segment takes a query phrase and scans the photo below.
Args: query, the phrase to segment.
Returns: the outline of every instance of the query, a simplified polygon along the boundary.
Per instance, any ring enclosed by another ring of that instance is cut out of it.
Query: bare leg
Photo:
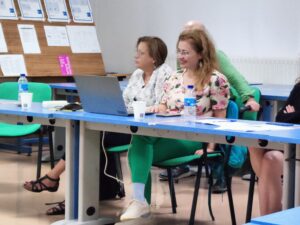
[[[261,215],[264,215],[279,211],[283,208],[281,203],[282,197],[282,185],[281,176],[283,172],[283,153],[279,151],[273,151],[269,151],[265,153],[262,162],[259,179],[259,183],[258,187],[259,197],[260,211]]]
[[[47,173],[48,177],[49,175],[50,177],[55,179],[59,178],[61,174],[65,171],[65,162],[62,158],[55,166],[52,170]]]
[[[51,178],[51,180],[47,178],[45,178],[42,180],[43,185],[40,184],[41,183],[37,183],[37,181],[26,181],[23,186],[27,190],[32,191],[32,186],[35,185],[38,190],[43,190],[45,189],[44,185],[51,188],[59,185],[59,179],[60,175],[64,172],[65,168],[65,160],[61,159],[55,166],[54,168],[47,173],[47,176]]]
[[[260,177],[262,161],[266,150],[260,148],[250,147],[249,150],[251,165],[257,177]]]

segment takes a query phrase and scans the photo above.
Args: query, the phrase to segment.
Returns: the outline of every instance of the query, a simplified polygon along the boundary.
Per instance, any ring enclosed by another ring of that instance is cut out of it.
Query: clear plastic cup
[[[146,102],[144,101],[135,101],[131,104],[133,105],[134,119],[137,120],[141,120],[145,118],[146,106]]]

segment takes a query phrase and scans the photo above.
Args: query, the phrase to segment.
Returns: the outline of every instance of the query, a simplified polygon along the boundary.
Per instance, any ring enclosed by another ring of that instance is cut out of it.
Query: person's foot
[[[133,199],[124,213],[121,215],[120,220],[120,221],[124,221],[131,220],[143,217],[146,217],[150,215],[150,207],[147,202],[143,202]]]
[[[55,206],[48,209],[46,212],[47,215],[61,215],[65,214],[65,201],[61,201],[63,202],[47,203],[45,204],[48,205],[54,205],[55,203]]]
[[[218,194],[223,193],[227,191],[227,188],[226,183],[224,179],[219,179],[215,182],[216,183],[212,185],[212,193],[214,193]]]
[[[59,178],[55,179],[47,175],[46,175],[34,181],[26,181],[23,185],[24,189],[25,189],[32,192],[40,192],[44,191],[55,192],[58,190],[59,184]]]
[[[190,170],[189,166],[185,166],[183,167],[177,167],[173,169],[172,170],[172,174],[174,179],[179,179],[192,176],[194,176],[197,174],[194,171]],[[167,170],[164,171],[159,174],[159,176],[160,180],[164,181],[168,180]]]

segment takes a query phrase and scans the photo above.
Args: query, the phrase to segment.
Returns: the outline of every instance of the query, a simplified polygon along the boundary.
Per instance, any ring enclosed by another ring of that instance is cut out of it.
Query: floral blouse
[[[201,90],[194,90],[196,97],[196,107],[197,115],[208,115],[212,116],[212,111],[215,110],[226,109],[228,104],[229,98],[229,84],[225,76],[218,71],[214,71],[210,79],[210,82]],[[176,73],[169,77],[166,81],[164,85],[164,92],[161,103],[166,105],[168,110],[173,111],[182,111],[184,107],[184,96],[186,88],[183,85],[183,73]]]
[[[145,85],[143,77],[144,71],[138,69],[134,71],[130,78],[127,86],[123,92],[123,97],[126,105],[128,109],[132,109],[132,101],[146,101],[146,105],[147,107],[159,104],[161,100],[163,93],[163,85],[165,80],[171,75],[172,71],[171,67],[166,64],[162,64],[162,65],[155,69],[152,74],[148,83]]]

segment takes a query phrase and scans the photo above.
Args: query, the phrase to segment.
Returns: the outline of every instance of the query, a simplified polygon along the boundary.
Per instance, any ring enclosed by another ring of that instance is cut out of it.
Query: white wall
[[[167,43],[169,50],[169,56],[174,57],[176,41],[184,23],[189,20],[194,19],[202,21],[210,32],[217,46],[232,57],[277,57],[282,58],[286,57],[295,58],[300,56],[300,16],[299,12],[300,6],[300,1],[296,0],[225,0],[106,0],[91,0],[96,24],[105,65],[107,71],[123,72],[128,73],[132,72],[134,68],[133,60],[135,48],[135,43],[138,37],[142,35],[155,35],[160,37]]]

